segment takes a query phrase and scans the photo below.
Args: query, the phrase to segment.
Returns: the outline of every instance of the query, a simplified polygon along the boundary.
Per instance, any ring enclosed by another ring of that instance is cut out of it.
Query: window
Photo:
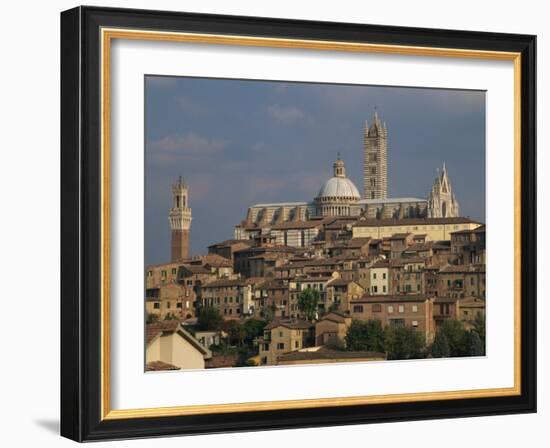
[[[377,286],[373,286],[372,288],[372,292],[375,293],[379,292],[378,291]]]
[[[403,319],[389,319],[389,325],[393,327],[404,327],[405,324],[405,320]]]
[[[394,309],[393,310],[393,305],[392,307],[391,305],[387,307],[388,314],[389,313],[393,313]]]
[[[182,303],[180,302],[179,301],[176,305],[177,308],[180,309],[182,308]]]
[[[149,277],[152,277],[153,275],[153,273],[150,269],[147,273],[148,278]]]
[[[166,276],[167,274],[165,270],[161,271],[161,277],[162,279],[166,279]]]
[[[373,279],[376,279],[377,278],[376,273],[373,273]]]
[[[383,273],[382,276],[383,279],[386,279],[386,273]]]
[[[299,348],[299,341],[295,341],[295,348]]]
[[[281,337],[283,337],[283,333],[281,330],[279,333],[279,337],[283,338]]]
[[[177,273],[177,269],[176,268],[172,268],[172,275],[176,275]]]
[[[354,305],[353,308],[353,312],[356,313],[363,313],[363,306],[361,305]]]
[[[171,308],[171,303],[169,302],[166,303],[166,308],[169,309]]]
[[[414,320],[416,321],[412,321],[412,326],[414,327],[418,327],[418,321]]]
[[[417,305],[413,305],[412,307],[412,311],[415,312],[419,311],[418,310],[418,306]]]
[[[399,313],[403,313],[404,311],[404,305],[399,305],[398,308]]]
[[[375,312],[379,312],[383,311],[381,309],[381,304],[373,304],[372,307],[372,311]]]
[[[278,343],[277,345],[277,349],[280,350],[284,350],[285,346],[285,344],[283,343]]]
[[[154,302],[154,309],[160,309],[160,303],[156,302],[155,304]]]
[[[386,293],[386,287],[384,284],[382,288],[384,293]]]

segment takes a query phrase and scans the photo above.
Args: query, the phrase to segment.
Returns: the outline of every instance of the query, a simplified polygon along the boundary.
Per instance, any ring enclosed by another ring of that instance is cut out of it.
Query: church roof
[[[332,177],[325,182],[319,191],[318,196],[319,198],[324,197],[331,197],[354,198],[360,199],[360,195],[358,190],[354,184],[350,179],[343,177],[338,177],[334,176],[336,177]]]
[[[411,197],[395,197],[397,198],[375,199],[363,199],[359,201],[360,204],[371,205],[383,204],[390,203],[401,203],[422,202],[426,202],[426,199],[417,198]]]

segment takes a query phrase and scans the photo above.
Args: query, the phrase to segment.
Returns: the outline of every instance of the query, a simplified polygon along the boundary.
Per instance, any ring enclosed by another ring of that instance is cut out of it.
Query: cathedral
[[[387,198],[388,171],[387,166],[388,130],[386,123],[382,123],[376,110],[371,124],[365,121],[363,151],[363,194],[362,198],[354,183],[347,177],[344,162],[339,155],[333,165],[333,175],[325,181],[313,201],[257,204],[249,207],[245,220],[235,228],[235,237],[239,239],[246,238],[245,228],[265,228],[290,222],[301,222],[331,217],[355,217],[362,219],[448,218],[459,216],[459,205],[453,192],[447,170],[444,163],[441,173],[438,172],[427,198],[401,197]]]

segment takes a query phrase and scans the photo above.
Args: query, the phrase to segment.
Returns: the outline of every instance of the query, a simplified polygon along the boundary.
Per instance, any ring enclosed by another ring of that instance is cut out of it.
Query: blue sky
[[[191,230],[191,254],[206,253],[209,244],[233,237],[233,227],[246,216],[247,207],[255,203],[286,201],[311,201],[324,181],[332,175],[332,164],[339,151],[346,164],[347,174],[362,193],[362,146],[364,121],[371,121],[375,106],[380,117],[388,125],[388,193],[390,197],[403,196],[427,197],[438,167],[445,163],[463,215],[485,221],[485,92],[434,89],[264,81],[146,76],[145,82],[145,173],[145,262],[149,264],[170,261],[170,235],[167,215],[171,202],[170,186],[180,174],[189,185],[193,220]]]

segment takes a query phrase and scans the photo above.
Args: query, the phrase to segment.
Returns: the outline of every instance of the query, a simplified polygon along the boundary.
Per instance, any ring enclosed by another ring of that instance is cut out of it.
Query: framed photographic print
[[[78,441],[536,412],[535,36],[150,11],[79,7],[61,14],[62,322],[61,433]]]

